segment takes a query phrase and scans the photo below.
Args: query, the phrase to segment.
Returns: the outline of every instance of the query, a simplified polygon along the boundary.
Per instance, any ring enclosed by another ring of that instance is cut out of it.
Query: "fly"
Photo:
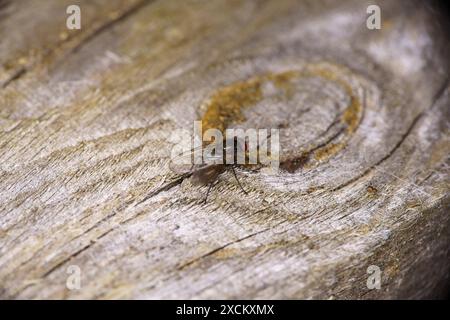
[[[220,175],[229,170],[231,170],[242,192],[247,195],[248,193],[241,184],[237,176],[235,168],[238,166],[237,161],[237,152],[244,150],[245,153],[247,149],[241,147],[236,137],[233,139],[234,159],[233,164],[226,164],[226,155],[230,148],[225,139],[223,142],[223,146],[221,154],[219,153],[216,157],[214,154],[206,161],[210,164],[193,165],[193,154],[199,149],[203,149],[201,147],[191,150],[183,154],[179,154],[176,158],[171,161],[170,167],[173,171],[181,173],[186,171],[191,172],[191,182],[195,185],[208,185],[208,189],[204,201],[205,204],[212,188],[217,181]],[[219,160],[223,157],[222,161],[216,161],[219,163],[214,163],[214,160]],[[182,157],[187,158],[183,162]]]

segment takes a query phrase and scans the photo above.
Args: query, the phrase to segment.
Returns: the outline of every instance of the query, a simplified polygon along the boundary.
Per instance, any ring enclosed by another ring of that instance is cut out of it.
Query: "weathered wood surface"
[[[367,2],[361,1],[115,1],[4,0],[0,2],[0,298],[424,298],[441,296],[449,282],[449,65],[448,35],[436,8],[422,1],[377,1],[382,8],[383,26],[379,32],[365,28]],[[239,169],[240,181],[250,193],[245,197],[230,174],[224,174],[205,205],[202,201],[207,187],[191,186],[189,179],[181,179],[164,165],[173,145],[167,135],[180,128],[190,129],[197,118],[207,126],[281,127],[282,166],[294,172],[275,175]],[[68,31],[65,26],[67,5],[76,3],[82,7],[82,30]],[[366,286],[368,265],[378,265],[382,271],[381,290],[369,290]],[[81,290],[70,290],[66,287],[67,269],[72,264],[81,268]],[[299,163],[287,162],[296,157]]]

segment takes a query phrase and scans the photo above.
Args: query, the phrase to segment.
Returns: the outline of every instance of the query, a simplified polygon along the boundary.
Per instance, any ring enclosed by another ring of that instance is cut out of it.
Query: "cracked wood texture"
[[[421,298],[444,297],[449,283],[449,59],[448,30],[440,7],[430,1],[376,1],[382,11],[382,30],[366,29],[366,1],[228,1],[0,0],[0,297],[5,299],[216,298],[311,298],[328,299]],[[263,169],[239,168],[237,173],[248,195],[243,194],[230,173],[223,173],[204,204],[206,187],[192,185],[189,176],[172,172],[166,164],[177,137],[192,129],[193,121],[202,119],[204,128],[280,128],[281,170],[276,174]],[[66,6],[73,4],[81,6],[82,30],[66,30]],[[368,266],[377,265],[381,271],[381,289],[367,289]],[[81,269],[81,289],[67,289],[68,268],[74,264]]]

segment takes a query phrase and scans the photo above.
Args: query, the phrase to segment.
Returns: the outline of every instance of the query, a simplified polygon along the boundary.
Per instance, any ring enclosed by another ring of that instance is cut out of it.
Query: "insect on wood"
[[[238,178],[235,168],[239,166],[245,166],[249,164],[249,149],[247,141],[238,138],[234,136],[223,140],[221,144],[213,141],[208,148],[213,151],[208,154],[202,154],[202,164],[195,164],[194,159],[196,152],[202,152],[203,146],[201,146],[179,154],[171,160],[169,168],[174,172],[181,173],[191,172],[191,182],[195,185],[208,185],[208,189],[204,200],[205,204],[212,188],[216,183],[220,175],[227,171],[231,171],[239,187],[245,195],[249,193],[243,187]],[[244,163],[239,163],[238,158],[240,153],[244,155]],[[257,149],[259,153],[259,144]],[[229,159],[232,159],[231,164]],[[232,155],[230,158],[230,151]]]

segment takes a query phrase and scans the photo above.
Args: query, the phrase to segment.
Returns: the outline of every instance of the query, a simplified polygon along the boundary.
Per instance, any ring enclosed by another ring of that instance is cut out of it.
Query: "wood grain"
[[[4,299],[220,298],[263,299],[286,298],[352,299],[444,297],[448,288],[450,263],[449,178],[449,42],[444,18],[432,4],[419,1],[379,1],[383,19],[382,30],[368,30],[365,25],[367,5],[364,1],[158,1],[136,0],[128,1],[4,0],[0,2],[0,297]],[[204,204],[205,187],[192,185],[188,174],[173,173],[166,165],[178,133],[192,129],[193,121],[201,119],[205,127],[280,128],[281,171],[275,175],[262,170],[238,169],[239,179],[249,194],[244,195],[231,174],[224,173]],[[78,3],[82,11],[82,30],[67,30],[65,8]],[[369,265],[379,266],[382,271],[381,290],[369,290],[366,285]],[[69,265],[80,266],[82,288],[70,291],[66,285]]]

